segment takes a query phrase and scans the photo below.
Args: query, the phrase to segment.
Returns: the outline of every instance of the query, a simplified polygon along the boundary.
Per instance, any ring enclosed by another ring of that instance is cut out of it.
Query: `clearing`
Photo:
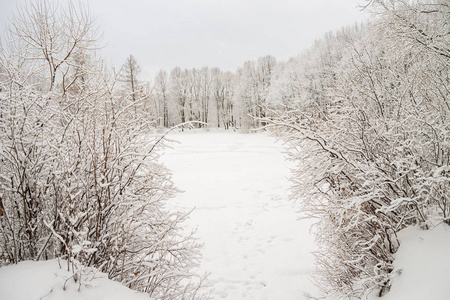
[[[315,290],[308,277],[314,268],[313,262],[314,238],[309,232],[311,222],[298,220],[295,204],[288,200],[289,190],[289,169],[290,163],[285,160],[281,143],[275,143],[275,139],[265,133],[251,134],[218,131],[208,132],[193,130],[170,134],[169,138],[180,143],[169,143],[174,147],[163,154],[162,161],[174,174],[174,182],[178,188],[184,191],[170,202],[175,208],[184,211],[195,209],[187,223],[188,229],[197,229],[197,236],[204,245],[201,270],[211,272],[208,283],[214,286],[213,299],[279,299],[304,299],[303,290]]]

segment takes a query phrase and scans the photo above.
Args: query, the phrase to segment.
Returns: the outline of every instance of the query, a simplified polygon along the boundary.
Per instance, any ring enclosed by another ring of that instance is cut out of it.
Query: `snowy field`
[[[174,174],[174,181],[177,187],[185,191],[172,200],[173,206],[181,210],[190,210],[195,208],[188,223],[189,228],[197,228],[197,235],[204,244],[202,270],[210,272],[209,283],[214,286],[213,299],[253,299],[257,300],[270,299],[284,300],[304,299],[303,291],[313,289],[308,277],[313,270],[313,259],[311,252],[314,248],[314,238],[309,232],[310,224],[306,221],[299,221],[294,203],[288,201],[289,187],[289,164],[284,158],[281,144],[275,144],[275,139],[265,134],[242,134],[221,131],[217,132],[187,131],[180,133],[171,134],[169,138],[180,142],[172,144],[173,149],[166,152],[162,160]]]
[[[208,283],[213,289],[211,299],[283,300],[306,299],[305,291],[317,296],[316,290],[308,278],[314,268],[313,264],[314,238],[309,232],[310,222],[297,220],[296,205],[288,200],[289,188],[288,176],[290,163],[285,161],[282,152],[283,147],[267,134],[241,134],[230,132],[186,131],[172,134],[168,137],[175,141],[162,157],[162,162],[173,171],[175,184],[184,191],[168,203],[175,209],[186,211],[194,209],[186,225],[186,231],[197,229],[197,236],[204,245],[202,250],[204,257],[199,273],[210,272]],[[382,299],[389,300],[450,300],[450,226],[441,223],[432,230],[425,231],[413,226],[398,233],[401,244],[396,256],[392,290]],[[60,269],[56,260],[42,262],[24,262],[14,265],[0,268],[0,300],[92,300],[151,299],[146,295],[132,291],[118,283],[108,280],[105,274],[90,272],[82,275],[82,284],[75,283],[70,272]],[[374,293],[367,298],[373,300],[379,299]]]

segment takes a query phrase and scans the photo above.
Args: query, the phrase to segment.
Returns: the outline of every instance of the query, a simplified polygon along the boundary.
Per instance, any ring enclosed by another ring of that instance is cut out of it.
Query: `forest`
[[[235,72],[206,67],[191,69],[174,68],[169,72],[161,70],[150,83],[141,79],[139,63],[131,54],[120,69],[111,68],[102,60],[97,43],[99,30],[88,10],[72,5],[62,9],[42,0],[26,6],[12,20],[8,41],[0,45],[0,266],[31,260],[65,259],[66,268],[80,274],[90,267],[98,268],[110,278],[158,299],[202,299],[208,297],[202,288],[204,278],[191,271],[201,262],[201,250],[194,233],[186,234],[181,229],[188,215],[166,209],[165,203],[178,191],[171,181],[170,170],[157,161],[166,146],[166,134],[172,130],[220,128],[247,133],[257,130],[266,130],[286,142],[289,158],[296,164],[291,176],[292,196],[300,210],[300,217],[316,219],[313,229],[319,249],[315,254],[316,271],[313,279],[324,294],[358,299],[375,290],[380,297],[388,293],[394,276],[394,255],[401,246],[396,233],[415,224],[426,230],[440,223],[450,223],[450,3],[446,0],[372,0],[364,2],[371,15],[367,22],[330,32],[316,41],[312,47],[287,61],[278,61],[270,55],[246,62]]]

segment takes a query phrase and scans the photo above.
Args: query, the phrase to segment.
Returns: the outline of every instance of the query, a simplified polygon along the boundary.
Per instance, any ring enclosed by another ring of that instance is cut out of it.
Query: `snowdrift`
[[[430,230],[422,230],[417,226],[407,228],[399,232],[398,236],[401,242],[400,248],[395,255],[394,268],[395,275],[390,292],[381,298],[377,297],[375,293],[371,295],[370,300],[380,299],[387,300],[420,300],[424,299],[437,300],[446,300],[450,299],[450,261],[449,257],[450,249],[450,226],[445,224],[441,224]]]
[[[54,260],[36,262],[32,261],[27,261],[21,262],[16,265],[12,265],[0,268],[0,300],[7,300],[82,300],[121,300],[125,299],[130,300],[150,300],[148,294],[140,293],[131,290],[117,282],[108,279],[106,274],[98,272],[91,268],[91,272],[86,273],[81,275],[81,280],[74,281],[72,272],[67,271],[67,262]]]

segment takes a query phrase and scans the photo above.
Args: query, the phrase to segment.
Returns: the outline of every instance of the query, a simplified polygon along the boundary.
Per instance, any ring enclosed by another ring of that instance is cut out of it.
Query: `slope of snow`
[[[0,268],[0,299],[3,300],[112,300],[121,300],[125,299],[134,300],[150,300],[148,294],[139,293],[131,290],[119,283],[107,279],[107,275],[99,272],[95,273],[92,272],[81,276],[81,285],[73,280],[72,273],[67,271],[67,266],[66,262],[61,261],[61,269],[57,260],[35,262],[31,261],[20,262],[18,265],[12,265]]]
[[[373,294],[369,300],[383,299],[384,300],[420,300],[424,299],[437,300],[446,300],[450,299],[450,226],[445,224],[441,224],[430,230],[422,230],[417,227],[409,227],[399,232],[398,236],[401,242],[401,246],[395,256],[394,266],[396,274],[390,292],[380,299]]]
[[[289,164],[285,161],[281,144],[275,144],[275,139],[265,134],[243,134],[219,131],[212,132],[186,131],[182,133],[171,134],[169,138],[180,142],[172,144],[173,150],[167,151],[161,160],[173,171],[175,185],[185,191],[172,200],[172,205],[178,209],[187,211],[195,208],[187,225],[192,229],[197,228],[197,235],[204,244],[202,270],[210,272],[209,282],[214,288],[211,298],[236,300],[243,299],[275,299],[279,300],[304,299],[303,291],[314,289],[308,277],[314,268],[311,252],[314,248],[314,237],[309,233],[310,223],[306,221],[299,221],[294,203],[288,201],[289,187]]]

